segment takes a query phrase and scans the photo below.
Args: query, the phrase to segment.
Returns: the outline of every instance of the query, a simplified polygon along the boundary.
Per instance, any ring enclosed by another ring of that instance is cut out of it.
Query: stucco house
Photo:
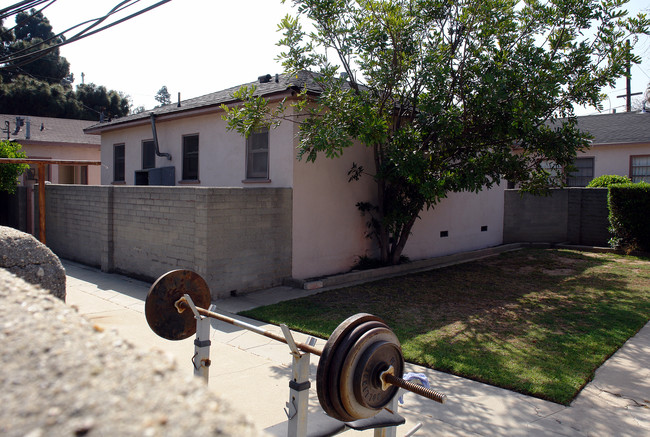
[[[152,110],[94,125],[85,129],[86,134],[101,135],[101,185],[140,185],[145,184],[210,187],[263,188],[291,188],[291,238],[292,278],[302,279],[342,272],[350,269],[361,255],[374,256],[373,242],[366,238],[366,218],[362,217],[355,205],[360,201],[372,201],[377,193],[372,178],[368,177],[349,183],[347,174],[353,162],[372,169],[372,152],[361,145],[349,148],[337,159],[318,158],[314,164],[297,159],[297,135],[299,127],[296,123],[284,122],[277,128],[257,133],[246,139],[236,132],[228,130],[220,104],[237,104],[231,95],[238,87],[232,88],[156,108]],[[403,253],[413,260],[428,258],[498,245],[502,243],[504,202],[503,196],[504,186],[480,193],[453,193],[432,211],[424,211],[415,226]],[[292,99],[308,82],[302,77],[264,75],[246,85],[255,85],[259,93],[274,103],[286,98]]]
[[[18,142],[29,159],[46,159],[66,161],[77,160],[100,161],[100,139],[96,136],[85,134],[83,129],[96,123],[92,121],[21,115],[0,114],[0,138]],[[15,195],[0,192],[0,224],[11,226],[29,233],[34,233],[34,186],[37,182],[38,166],[31,164],[29,170],[19,177],[19,189]],[[101,181],[99,166],[45,164],[45,180],[50,183],[59,184],[99,185]]]
[[[567,182],[568,186],[585,187],[593,178],[605,175],[615,175],[628,176],[634,182],[645,181],[650,183],[650,113],[644,112],[624,112],[626,113],[604,114],[578,117],[578,126],[580,130],[588,132],[592,135],[591,147],[578,154],[575,163],[577,171],[571,174]]]
[[[82,160],[98,161],[100,157],[100,139],[96,136],[84,133],[84,129],[96,123],[92,121],[21,115],[14,115],[0,114],[1,138],[19,142],[28,157],[33,159]],[[47,180],[55,184],[70,184],[97,185],[101,183],[100,170],[97,166],[77,166],[49,164],[46,167]],[[21,178],[20,183],[26,186],[33,185],[37,172],[32,165],[32,170],[25,173]]]

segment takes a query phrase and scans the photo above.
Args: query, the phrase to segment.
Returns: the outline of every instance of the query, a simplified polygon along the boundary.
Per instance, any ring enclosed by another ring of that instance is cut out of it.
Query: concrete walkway
[[[420,422],[424,425],[415,435],[422,436],[474,436],[478,435],[539,436],[650,436],[650,322],[598,370],[593,380],[568,407],[428,369],[408,364],[406,371],[425,373],[434,389],[447,394],[448,403],[441,405],[409,393],[399,411],[408,421],[397,430],[402,436]],[[249,415],[257,426],[273,435],[284,435],[285,404],[288,399],[291,356],[287,346],[254,333],[213,320],[210,377],[209,387],[230,400],[233,407]],[[161,349],[175,357],[179,367],[192,374],[193,338],[175,342],[162,339],[150,330],[144,316],[144,301],[150,284],[113,274],[108,274],[73,262],[63,261],[67,274],[67,303],[75,307],[100,329],[113,329],[137,347]],[[304,290],[282,287],[241,297],[215,301],[218,313],[232,313],[260,305],[306,295]],[[320,410],[312,378],[310,410],[317,414]],[[248,319],[252,323],[280,333],[279,328]],[[318,357],[312,357],[311,376],[315,377]],[[372,431],[347,433],[351,435],[372,436]],[[306,336],[296,333],[297,341],[306,341]],[[322,347],[325,341],[319,340],[316,347]]]

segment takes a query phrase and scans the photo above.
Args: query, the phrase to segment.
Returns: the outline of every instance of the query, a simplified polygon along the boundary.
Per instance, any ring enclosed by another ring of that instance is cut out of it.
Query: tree
[[[285,34],[279,44],[287,49],[279,56],[287,73],[308,74],[311,87],[320,89],[315,97],[305,88],[298,102],[273,107],[255,94],[255,89],[241,89],[236,95],[245,105],[226,111],[229,127],[246,135],[261,125],[270,126],[287,119],[299,123],[299,157],[314,162],[320,154],[335,159],[356,142],[367,146],[374,155],[374,168],[368,169],[354,164],[349,173],[350,180],[373,177],[377,188],[375,199],[356,204],[369,217],[370,235],[377,240],[382,263],[398,263],[412,228],[423,208],[433,208],[451,192],[487,190],[505,180],[519,182],[524,189],[537,192],[563,179],[578,151],[588,145],[588,136],[577,129],[573,105],[591,105],[602,108],[600,90],[625,73],[626,62],[641,62],[623,43],[629,36],[648,32],[649,20],[643,15],[628,18],[622,8],[627,0],[566,0],[562,1],[472,0],[456,1],[440,0],[295,0],[297,17],[286,16],[279,25]],[[308,19],[314,31],[307,34],[300,22]]]
[[[2,70],[3,80],[7,82],[19,75],[27,75],[47,82],[51,84],[62,83],[70,74],[70,64],[65,58],[61,57],[58,48],[54,48],[43,56],[37,59],[24,60],[19,56],[43,48],[52,47],[65,41],[65,37],[57,37],[52,30],[52,26],[42,12],[33,9],[29,12],[18,13],[15,18],[16,25],[13,31],[13,37],[8,40],[5,45],[5,54],[16,59],[8,61]]]
[[[108,90],[103,86],[98,86],[92,83],[87,84],[82,84],[77,86],[76,95],[76,99],[82,104],[83,108],[79,118],[91,120],[100,120],[101,113],[108,119],[115,117],[121,117],[129,114],[130,108],[129,97],[120,92],[113,90]]]
[[[0,191],[6,191],[12,194],[15,193],[17,182],[17,178],[30,167],[26,164],[12,164],[0,163]],[[0,140],[0,158],[27,158],[26,154],[20,150],[22,146],[15,142],[7,140]]]
[[[162,86],[160,90],[159,89],[155,97],[155,100],[160,103],[161,106],[171,104],[171,96],[166,86]]]
[[[72,86],[75,77],[70,73],[68,61],[59,55],[57,44],[65,42],[65,38],[54,34],[50,22],[43,14],[33,10],[16,14],[16,27],[10,31],[4,28],[0,21],[0,62],[0,71],[3,80],[0,84],[0,113],[82,119],[99,121],[102,113],[108,118],[128,115],[130,108],[129,97],[120,92],[91,84],[81,84],[74,90]],[[52,48],[41,56],[34,56],[23,59],[23,55],[45,48]]]

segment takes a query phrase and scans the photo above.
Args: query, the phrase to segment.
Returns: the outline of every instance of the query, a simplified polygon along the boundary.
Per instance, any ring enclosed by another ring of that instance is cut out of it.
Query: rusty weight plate
[[[401,378],[404,370],[404,362],[400,344],[395,334],[390,329],[378,328],[369,331],[356,342],[347,357],[344,367],[344,372],[341,377],[341,393],[342,401],[347,411],[356,416],[372,417],[389,404],[398,391],[398,387],[392,386],[383,391],[380,375],[392,366],[395,375]]]
[[[365,313],[361,313],[352,316],[341,323],[331,335],[323,350],[318,364],[316,381],[318,398],[322,408],[328,415],[342,421],[350,421],[358,419],[348,413],[342,405],[339,389],[340,383],[340,375],[345,357],[355,341],[368,330],[380,326],[386,326],[381,318]]]
[[[192,312],[189,308],[180,314],[174,305],[185,293],[190,296],[196,307],[208,308],[211,302],[211,297],[209,287],[203,278],[195,272],[188,270],[173,270],[161,276],[150,288],[145,303],[145,316],[150,327],[157,335],[170,340],[181,340],[192,336],[196,331],[196,321]]]

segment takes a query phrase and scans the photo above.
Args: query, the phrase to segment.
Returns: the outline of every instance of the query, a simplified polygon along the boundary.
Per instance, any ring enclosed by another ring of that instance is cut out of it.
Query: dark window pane
[[[198,180],[199,149],[199,138],[197,134],[192,136],[187,136],[183,137],[183,171],[182,180]]]
[[[267,129],[263,131],[254,133],[248,138],[247,145],[247,162],[246,177],[250,179],[255,179],[257,178],[264,179],[268,178],[269,158],[269,149],[268,145],[269,139],[269,133]]]
[[[593,179],[594,169],[594,158],[577,158],[574,163],[576,170],[569,175],[567,182],[567,186],[579,187],[583,187],[587,186],[589,182]]]
[[[142,141],[142,169],[155,168],[155,145],[154,141]]]
[[[125,144],[119,144],[114,146],[114,181],[119,182],[125,181]]]

